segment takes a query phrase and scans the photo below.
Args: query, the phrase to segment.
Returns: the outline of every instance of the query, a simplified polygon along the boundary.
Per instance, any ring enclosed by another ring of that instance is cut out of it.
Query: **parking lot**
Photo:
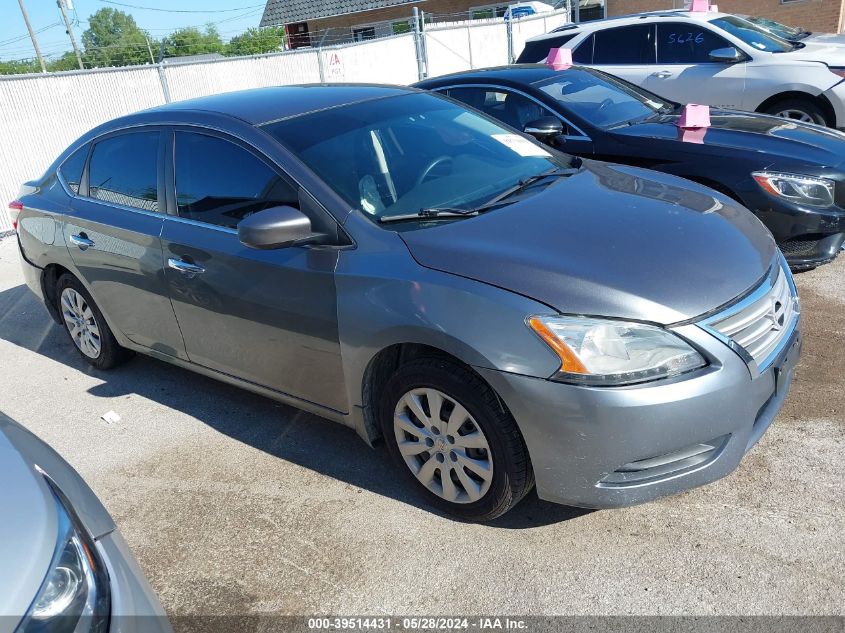
[[[551,505],[531,497],[493,525],[464,524],[430,511],[406,490],[382,448],[371,450],[349,429],[159,361],[139,356],[112,373],[92,370],[22,282],[14,237],[0,240],[0,409],[50,443],[81,473],[111,512],[169,614],[544,614],[845,614],[845,496],[842,477],[845,443],[845,259],[798,276],[806,344],[791,395],[774,425],[733,475],[706,488],[624,510],[591,512]],[[113,410],[121,419],[110,424],[100,418]]]

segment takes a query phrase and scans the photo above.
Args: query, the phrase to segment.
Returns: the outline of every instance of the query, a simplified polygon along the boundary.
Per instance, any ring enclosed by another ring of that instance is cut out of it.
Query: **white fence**
[[[418,60],[416,34],[408,33],[387,38],[320,49],[303,49],[273,54],[182,64],[165,64],[32,75],[0,76],[0,233],[10,230],[12,225],[5,205],[17,195],[20,183],[39,177],[65,147],[92,127],[116,117],[169,102],[235,90],[274,85],[324,82],[368,82],[408,84],[418,80]],[[509,49],[518,56],[527,38],[550,30],[566,21],[566,11],[519,19],[510,25],[501,19],[430,25],[421,36],[420,57],[429,77],[467,69],[508,63]]]

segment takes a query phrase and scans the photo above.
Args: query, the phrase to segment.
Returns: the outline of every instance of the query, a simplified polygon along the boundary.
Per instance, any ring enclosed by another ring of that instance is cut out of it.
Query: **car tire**
[[[69,274],[64,274],[58,280],[56,286],[56,304],[63,323],[63,328],[84,360],[97,369],[106,370],[121,364],[131,356],[131,352],[119,345],[98,307],[90,294],[77,278]]]
[[[818,105],[809,99],[793,98],[788,98],[775,102],[765,109],[765,113],[772,115],[801,121],[826,126],[830,124],[827,120],[825,113]]]
[[[534,486],[534,476],[527,448],[513,418],[490,387],[476,374],[464,366],[441,358],[420,358],[402,365],[385,384],[379,406],[379,418],[386,443],[391,456],[408,480],[431,504],[448,513],[467,521],[489,521],[503,515],[517,504]]]

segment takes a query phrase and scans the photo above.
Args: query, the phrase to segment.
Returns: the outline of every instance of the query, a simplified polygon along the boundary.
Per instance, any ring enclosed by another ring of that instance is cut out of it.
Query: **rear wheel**
[[[469,369],[446,360],[429,358],[415,360],[399,368],[385,386],[380,409],[382,430],[390,453],[408,480],[433,505],[464,519],[476,521],[491,520],[505,513],[518,503],[533,486],[534,480],[527,449],[512,416],[502,406],[490,387]]]
[[[795,98],[789,98],[774,103],[766,109],[766,113],[776,116],[807,123],[812,123],[825,126],[829,124],[823,111],[817,104],[807,99]]]
[[[65,274],[58,279],[56,288],[57,306],[63,320],[64,329],[85,361],[99,369],[108,369],[118,365],[130,355],[129,351],[119,345],[93,299],[81,283],[73,275]]]

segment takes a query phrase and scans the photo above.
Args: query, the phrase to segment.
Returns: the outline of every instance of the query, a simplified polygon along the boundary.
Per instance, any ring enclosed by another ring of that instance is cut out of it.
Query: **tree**
[[[222,53],[225,47],[216,28],[213,24],[208,24],[203,32],[194,27],[188,27],[177,30],[164,39],[164,49],[165,57],[170,57],[194,55],[212,53]]]
[[[228,43],[227,50],[227,55],[249,55],[265,53],[277,51],[283,48],[285,41],[284,27],[268,27],[266,28],[251,28],[243,33],[232,38]]]
[[[0,74],[13,74],[36,73],[42,72],[41,71],[40,65],[36,59],[27,59],[23,60],[16,60],[0,61]]]
[[[69,51],[62,54],[59,58],[48,60],[47,63],[47,68],[49,72],[75,70],[79,70],[79,66],[77,58],[74,52]]]
[[[101,8],[89,18],[89,27],[82,35],[84,50],[84,62],[86,67],[122,66],[149,63],[151,62],[148,44],[155,49],[156,45],[146,32],[139,28],[131,15],[111,8]]]

